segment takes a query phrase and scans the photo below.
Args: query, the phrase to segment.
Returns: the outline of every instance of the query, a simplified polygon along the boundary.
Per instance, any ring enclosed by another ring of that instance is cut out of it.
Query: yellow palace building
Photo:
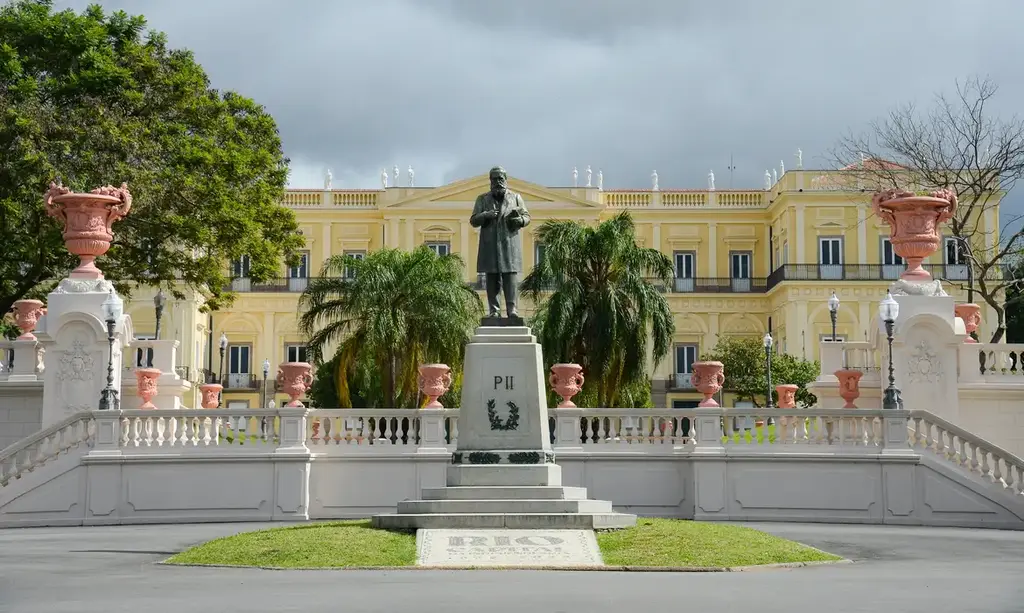
[[[835,187],[820,171],[792,170],[760,189],[724,190],[698,190],[653,189],[605,190],[598,187],[546,187],[509,176],[509,187],[523,196],[533,219],[524,232],[524,266],[531,267],[544,253],[534,234],[546,219],[573,219],[592,224],[628,209],[638,226],[638,241],[673,258],[676,279],[665,292],[675,315],[676,335],[672,354],[654,371],[651,396],[656,406],[693,406],[698,396],[690,383],[691,364],[721,336],[762,336],[770,330],[779,351],[816,360],[819,343],[832,337],[827,301],[833,290],[841,300],[837,326],[837,340],[867,341],[872,319],[890,283],[904,267],[888,240],[889,229],[870,210],[870,191]],[[383,247],[412,248],[424,244],[440,253],[459,253],[467,263],[466,282],[480,284],[475,272],[478,234],[468,221],[476,196],[490,189],[486,173],[439,187],[387,187],[374,190],[290,189],[282,204],[294,210],[306,243],[301,266],[282,268],[280,277],[260,284],[247,279],[247,261],[231,262],[236,301],[230,308],[208,315],[199,313],[200,299],[168,302],[163,311],[161,337],[180,340],[178,363],[194,382],[208,372],[225,374],[224,403],[229,406],[260,406],[273,395],[273,385],[264,386],[264,363],[272,380],[279,362],[305,360],[305,347],[297,326],[298,296],[328,256],[343,253],[357,255]],[[967,267],[953,238],[944,238],[942,248],[925,263],[933,275],[953,282],[967,278]],[[151,292],[139,292],[128,306],[138,338],[152,337],[156,323]],[[982,222],[989,241],[997,240],[998,208],[991,208]],[[985,322],[995,320],[987,306],[983,311]],[[958,294],[954,283],[946,283],[947,293]],[[528,317],[531,306],[523,303],[521,312]],[[221,360],[221,336],[228,340]]]

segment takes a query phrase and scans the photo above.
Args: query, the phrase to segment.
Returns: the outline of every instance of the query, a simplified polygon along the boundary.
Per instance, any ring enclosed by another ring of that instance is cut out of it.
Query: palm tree
[[[671,260],[656,249],[637,247],[635,226],[629,212],[624,212],[592,228],[577,221],[547,221],[537,232],[538,239],[545,247],[545,256],[523,280],[522,291],[539,306],[534,323],[547,361],[574,361],[583,365],[588,386],[594,383],[598,407],[615,407],[624,388],[649,379],[646,367],[650,343],[655,366],[668,355],[675,329],[671,309],[661,290],[649,278],[654,278],[667,286],[672,280],[673,270]]]
[[[379,384],[378,396],[385,407],[414,406],[417,396],[417,367],[423,362],[445,362],[457,371],[461,368],[464,347],[484,310],[479,295],[464,282],[464,264],[458,255],[439,256],[424,245],[412,252],[393,249],[377,250],[360,259],[345,255],[330,257],[300,297],[300,329],[307,337],[310,356],[315,363],[323,363],[326,351],[336,347],[338,401],[344,406],[351,406],[348,385],[349,378],[371,372]]]

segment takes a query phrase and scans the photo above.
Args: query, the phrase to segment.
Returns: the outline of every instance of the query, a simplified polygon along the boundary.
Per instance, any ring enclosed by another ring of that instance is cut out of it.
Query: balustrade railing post
[[[556,428],[555,437],[555,448],[559,451],[583,451],[582,440],[581,420],[584,415],[584,410],[580,408],[559,408],[553,410],[556,415],[555,424]]]
[[[445,423],[446,409],[431,409],[423,408],[416,412],[419,419],[419,443],[417,447],[417,453],[444,453],[448,451],[445,439]],[[414,430],[410,427],[410,435],[414,434]]]

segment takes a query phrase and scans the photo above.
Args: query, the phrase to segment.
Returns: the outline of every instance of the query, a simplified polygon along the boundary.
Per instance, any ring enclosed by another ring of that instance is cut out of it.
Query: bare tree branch
[[[998,321],[990,342],[1000,342],[1006,330],[1005,302],[1008,289],[1019,287],[1024,269],[1018,264],[1024,249],[1024,214],[1001,225],[997,213],[999,204],[1024,175],[1024,122],[1016,116],[1002,118],[991,115],[990,102],[998,92],[998,86],[988,78],[974,76],[956,84],[956,96],[938,94],[933,108],[925,113],[912,104],[893,109],[885,117],[871,122],[865,134],[850,134],[842,138],[832,151],[833,160],[843,177],[832,182],[837,189],[874,190],[898,187],[922,192],[946,187],[957,194],[959,202],[955,217],[950,221],[947,234],[958,239],[962,258],[971,271],[966,287],[969,302],[976,292],[997,313]]]

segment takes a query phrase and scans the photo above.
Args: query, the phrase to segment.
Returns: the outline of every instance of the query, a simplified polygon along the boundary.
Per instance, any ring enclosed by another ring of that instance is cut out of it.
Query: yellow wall
[[[764,336],[769,318],[779,348],[794,355],[817,358],[819,338],[832,332],[826,301],[833,290],[842,301],[836,332],[849,340],[864,340],[891,279],[878,278],[882,240],[890,231],[871,211],[868,192],[816,190],[811,180],[821,172],[789,171],[769,190],[704,191],[652,190],[602,191],[595,188],[549,188],[510,178],[510,189],[522,193],[533,219],[524,236],[524,266],[534,265],[534,233],[547,219],[575,219],[592,224],[629,209],[637,224],[638,242],[671,255],[677,251],[695,252],[697,284],[718,285],[718,291],[670,291],[667,295],[675,315],[677,343],[697,343],[700,353],[711,349],[720,335]],[[386,190],[290,190],[284,204],[294,209],[309,252],[309,275],[316,275],[327,256],[348,251],[371,251],[384,246],[410,249],[426,242],[446,242],[467,261],[466,281],[475,281],[478,232],[467,222],[476,196],[489,188],[486,174],[436,188],[390,188]],[[252,347],[250,370],[262,379],[262,361],[269,358],[272,378],[277,364],[285,360],[285,344],[303,342],[295,326],[300,284],[285,292],[288,283],[280,282],[281,291],[241,291],[232,307],[213,315],[213,371],[219,368],[216,341],[223,331],[232,344],[245,343]],[[177,304],[171,329],[183,343],[181,362],[194,370],[205,368],[208,315],[198,313],[198,299]],[[859,279],[792,280],[793,272],[819,270],[819,237],[842,237],[843,276]],[[750,252],[754,292],[735,292],[730,278],[730,252]],[[129,308],[139,334],[152,332],[152,295],[139,294]],[[672,355],[654,371],[656,391],[675,373]],[[261,404],[261,391],[228,391],[224,400]],[[696,399],[693,391],[671,389],[654,396],[669,407],[673,399]],[[781,265],[780,258],[787,261],[787,279],[764,291],[766,278]],[[925,263],[943,264],[943,248]],[[946,283],[946,291],[957,296],[957,288]],[[991,322],[995,314],[982,313]]]

